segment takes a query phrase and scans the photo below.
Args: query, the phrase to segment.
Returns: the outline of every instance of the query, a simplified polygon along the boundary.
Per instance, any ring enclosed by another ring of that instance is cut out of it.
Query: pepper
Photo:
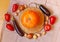
[[[16,31],[20,36],[24,36],[24,32],[18,24],[15,18],[13,17],[12,21],[13,20],[14,27]]]
[[[50,12],[45,6],[41,5],[40,4],[39,9],[41,9],[41,10],[45,15],[50,16]]]

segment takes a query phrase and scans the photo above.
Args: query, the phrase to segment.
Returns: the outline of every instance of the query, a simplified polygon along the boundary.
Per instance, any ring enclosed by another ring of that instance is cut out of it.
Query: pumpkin
[[[32,28],[36,26],[37,26],[37,25],[39,22],[39,16],[37,12],[30,10],[28,11],[27,11],[24,13],[23,14],[21,19],[23,20],[21,20],[23,25],[24,26],[28,28]]]
[[[41,10],[37,8],[32,8],[34,7],[30,8],[32,7],[28,8],[27,8],[19,14],[19,19],[18,20],[20,21],[18,21],[21,28],[24,32],[28,33],[32,33],[39,32],[41,30],[44,23],[44,15],[41,11]]]

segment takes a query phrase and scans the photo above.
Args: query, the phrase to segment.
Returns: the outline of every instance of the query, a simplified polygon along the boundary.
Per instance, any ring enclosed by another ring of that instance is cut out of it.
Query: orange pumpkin
[[[23,25],[24,26],[28,28],[32,28],[38,25],[39,21],[39,17],[38,13],[32,10],[28,10],[30,11],[25,11],[27,12],[23,13],[21,20]]]
[[[44,16],[40,9],[38,8],[33,8],[29,7],[31,8],[27,8],[19,14],[19,17],[18,21],[21,28],[24,32],[28,33],[32,33],[39,32],[41,30],[44,23]]]

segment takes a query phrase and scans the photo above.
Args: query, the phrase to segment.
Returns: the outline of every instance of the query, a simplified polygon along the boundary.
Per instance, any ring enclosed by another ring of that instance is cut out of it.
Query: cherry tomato
[[[10,24],[6,24],[7,29],[11,31],[14,31],[14,27]]]
[[[18,8],[18,4],[13,4],[12,11],[13,12],[17,11]]]
[[[51,16],[50,19],[50,24],[54,25],[53,24],[55,23],[56,19],[56,17],[55,16]]]
[[[45,31],[50,31],[51,29],[51,25],[50,24],[46,24],[44,28]]]
[[[5,15],[5,19],[8,23],[10,20],[10,14],[6,13]]]

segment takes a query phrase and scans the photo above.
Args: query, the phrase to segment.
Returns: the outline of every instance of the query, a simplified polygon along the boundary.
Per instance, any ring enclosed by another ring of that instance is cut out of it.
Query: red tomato
[[[10,14],[6,13],[5,15],[5,19],[8,23],[10,20]]]
[[[51,16],[50,19],[50,24],[54,25],[53,24],[55,23],[56,19],[56,17],[55,16]]]
[[[10,24],[6,24],[7,29],[11,31],[14,31],[14,27]]]
[[[18,4],[13,4],[12,10],[13,12],[17,11],[18,7]]]
[[[51,29],[51,25],[50,24],[46,24],[44,28],[45,31],[50,31]]]

